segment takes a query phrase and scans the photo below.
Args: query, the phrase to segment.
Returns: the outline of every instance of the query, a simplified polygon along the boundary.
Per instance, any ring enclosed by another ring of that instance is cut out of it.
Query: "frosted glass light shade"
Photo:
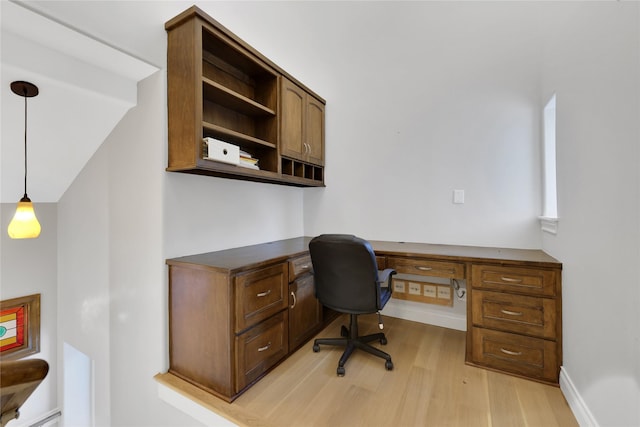
[[[11,239],[37,238],[40,235],[41,227],[36,217],[32,202],[26,195],[18,202],[16,211],[14,216],[8,227],[8,233]]]

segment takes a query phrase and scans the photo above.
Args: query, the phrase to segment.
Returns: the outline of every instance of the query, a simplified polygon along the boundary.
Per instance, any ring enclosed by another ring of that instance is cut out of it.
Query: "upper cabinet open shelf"
[[[167,70],[168,77],[168,171],[181,172],[298,186],[324,186],[324,119],[325,101],[194,5],[165,24],[168,40]],[[207,159],[207,146],[203,140],[205,136],[234,145],[257,161],[258,170]]]

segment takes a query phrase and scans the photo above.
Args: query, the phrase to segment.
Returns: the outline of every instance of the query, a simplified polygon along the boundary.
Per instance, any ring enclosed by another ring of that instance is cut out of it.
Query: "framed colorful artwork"
[[[7,300],[0,301],[0,359],[17,359],[40,351],[40,294],[26,296]]]

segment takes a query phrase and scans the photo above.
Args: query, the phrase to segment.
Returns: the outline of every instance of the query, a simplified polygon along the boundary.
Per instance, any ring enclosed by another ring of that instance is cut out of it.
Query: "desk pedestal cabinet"
[[[322,325],[322,308],[315,297],[310,259],[302,240],[292,240],[185,257],[168,260],[169,270],[169,336],[170,372],[229,402],[233,400],[292,352],[319,331]]]
[[[170,372],[227,401],[231,402],[285,358],[316,334],[336,314],[323,308],[315,298],[311,263],[308,252],[309,236],[166,260],[169,267],[169,336]],[[466,363],[551,384],[557,384],[562,359],[561,284],[561,264],[541,251],[372,241],[380,268],[391,267],[401,273],[425,275],[466,280],[468,285]]]
[[[560,268],[520,267],[497,265],[480,265],[472,264],[471,271],[468,316],[467,347],[467,362],[481,366],[518,375],[543,382],[557,384],[562,357],[561,300],[561,273]]]

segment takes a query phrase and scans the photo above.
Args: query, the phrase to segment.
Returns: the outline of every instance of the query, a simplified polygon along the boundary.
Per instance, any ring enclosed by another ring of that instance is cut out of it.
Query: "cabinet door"
[[[313,96],[307,95],[306,114],[306,142],[308,145],[307,156],[307,160],[312,163],[319,165],[324,165],[324,104],[320,102]]]
[[[306,94],[302,89],[289,80],[282,78],[281,129],[281,154],[287,156],[304,161],[305,147],[303,144]]]
[[[321,321],[321,306],[315,295],[313,275],[309,274],[297,279],[289,285],[289,351],[292,351],[300,345],[314,333]]]
[[[325,108],[324,104],[299,86],[283,77],[282,80],[281,142],[281,154],[299,160],[318,165],[324,165],[324,122]]]

